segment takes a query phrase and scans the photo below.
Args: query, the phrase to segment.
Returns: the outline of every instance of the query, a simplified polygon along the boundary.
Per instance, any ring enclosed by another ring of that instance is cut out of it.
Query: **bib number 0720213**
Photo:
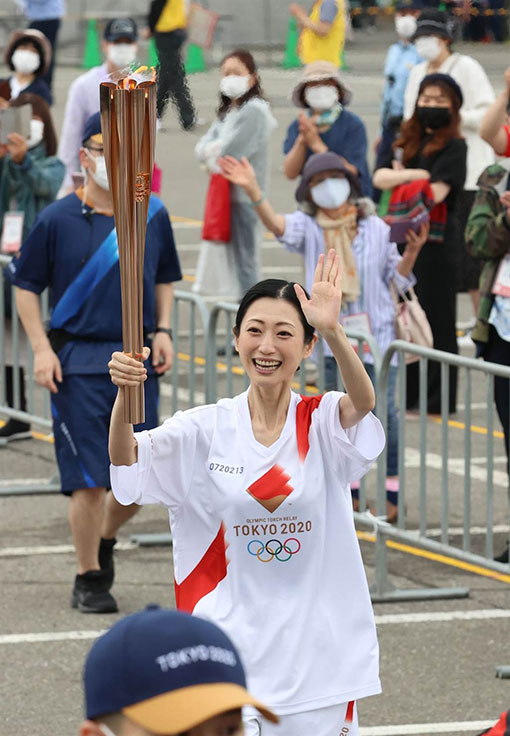
[[[229,474],[242,474],[244,471],[244,466],[238,466],[228,465],[210,462],[209,466],[209,470],[213,472],[219,472]]]

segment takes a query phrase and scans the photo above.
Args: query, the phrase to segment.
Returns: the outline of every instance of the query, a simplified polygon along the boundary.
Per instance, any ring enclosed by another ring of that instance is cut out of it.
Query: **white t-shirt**
[[[218,623],[231,637],[239,649],[247,670],[249,691],[283,715],[321,708],[379,693],[378,645],[371,601],[353,520],[349,483],[365,474],[384,447],[384,433],[378,419],[370,413],[355,427],[344,430],[340,423],[338,403],[342,393],[330,392],[321,397],[303,398],[292,392],[286,423],[278,440],[267,448],[254,439],[248,403],[248,391],[236,397],[176,414],[157,429],[138,434],[138,464],[111,468],[112,490],[119,503],[159,503],[169,508],[172,534],[177,606]]]

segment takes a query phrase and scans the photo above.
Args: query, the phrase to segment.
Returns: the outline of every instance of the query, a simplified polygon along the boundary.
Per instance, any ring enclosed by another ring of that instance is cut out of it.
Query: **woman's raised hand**
[[[131,387],[135,387],[147,379],[147,370],[141,362],[133,358],[129,354],[122,352],[114,352],[110,361],[108,364],[111,380],[116,386],[121,387],[126,386]],[[143,347],[143,361],[147,360],[151,352],[148,347]]]
[[[245,156],[240,161],[231,156],[226,156],[218,159],[218,163],[221,169],[223,175],[228,181],[241,187],[247,191],[257,189],[257,180],[255,172],[253,168]]]
[[[326,258],[322,253],[319,257],[315,271],[313,285],[309,299],[299,283],[294,285],[295,291],[301,305],[304,314],[309,324],[319,331],[323,335],[333,330],[337,327],[342,298],[342,293],[340,285],[341,276],[339,266],[339,259],[334,249],[330,249]]]

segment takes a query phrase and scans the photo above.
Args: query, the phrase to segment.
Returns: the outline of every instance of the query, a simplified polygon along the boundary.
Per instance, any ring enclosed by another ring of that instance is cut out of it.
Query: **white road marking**
[[[401,614],[392,614],[375,616],[376,625],[411,623],[425,623],[446,622],[464,620],[479,620],[510,618],[510,611],[498,609],[474,611],[459,611]],[[0,644],[43,643],[48,642],[93,639],[101,635],[102,631],[92,630],[76,630],[78,631],[48,632],[0,635]],[[408,733],[422,733],[415,731]],[[393,731],[390,736],[394,736]]]
[[[65,554],[74,553],[75,550],[73,545],[65,544],[59,545],[48,545],[30,546],[8,547],[0,548],[0,557],[34,556],[56,554]],[[137,549],[138,546],[129,541],[116,543],[115,551],[123,551]]]
[[[304,269],[300,266],[263,266],[261,270],[263,274],[264,273],[275,274],[279,274],[302,273]],[[190,276],[194,276],[196,271],[193,267],[188,269],[183,269],[183,274]]]
[[[406,468],[419,468],[421,460],[420,452],[414,448],[406,447],[405,454],[405,462]],[[464,458],[448,458],[448,473],[462,477],[465,476]],[[441,454],[427,452],[426,455],[426,466],[431,469],[438,470],[442,470],[443,464],[443,458]],[[479,481],[487,484],[487,473],[486,469],[473,465],[470,470],[470,476],[472,480]],[[506,472],[495,470],[493,472],[493,481],[495,486],[507,488],[508,484],[508,476]]]
[[[487,535],[487,527],[479,526],[472,526],[470,529],[470,536],[483,535]],[[494,525],[492,530],[493,534],[508,533],[510,529],[509,525],[498,524],[500,525]],[[460,527],[449,527],[448,532],[450,536],[459,536],[464,534],[464,528],[459,526]],[[427,529],[427,536],[440,536],[443,531],[439,528]]]
[[[201,242],[196,244],[181,244],[177,245],[177,250],[179,254],[186,253],[198,253],[202,246]],[[260,245],[262,250],[271,250],[280,251],[284,252],[283,246],[278,242],[270,240],[263,240]]]
[[[510,610],[502,609],[484,609],[480,610],[454,611],[429,612],[419,613],[390,614],[380,615],[375,616],[375,621],[377,625],[391,624],[418,623],[429,623],[478,620],[499,619],[506,619],[510,618]]]
[[[177,394],[178,400],[188,405],[190,401],[190,393],[189,389],[178,387]],[[160,394],[166,398],[171,398],[173,395],[173,386],[165,383],[160,383]],[[205,393],[200,391],[195,391],[194,396],[194,405],[202,405],[206,403],[205,397]]]
[[[433,734],[461,733],[465,736],[470,733],[480,733],[481,730],[489,728],[495,724],[495,719],[491,720],[483,721],[448,722],[438,723],[407,724],[386,726],[366,727],[360,727],[359,732],[361,736],[413,736],[411,735],[426,736]]]
[[[17,479],[6,479],[0,480],[0,488],[8,487],[13,486],[17,486],[48,485],[52,479],[30,478],[21,478]]]

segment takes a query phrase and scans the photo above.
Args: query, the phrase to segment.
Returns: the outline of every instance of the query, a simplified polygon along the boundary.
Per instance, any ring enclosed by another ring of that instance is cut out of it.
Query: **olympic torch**
[[[125,352],[142,362],[143,335],[143,275],[146,231],[154,156],[156,116],[156,94],[155,71],[142,67],[131,75],[115,84],[108,82],[100,84],[100,106],[104,151],[113,204],[118,243],[121,282],[123,347]],[[126,423],[136,424],[145,422],[144,387],[141,383],[138,387],[124,387],[124,419]]]

